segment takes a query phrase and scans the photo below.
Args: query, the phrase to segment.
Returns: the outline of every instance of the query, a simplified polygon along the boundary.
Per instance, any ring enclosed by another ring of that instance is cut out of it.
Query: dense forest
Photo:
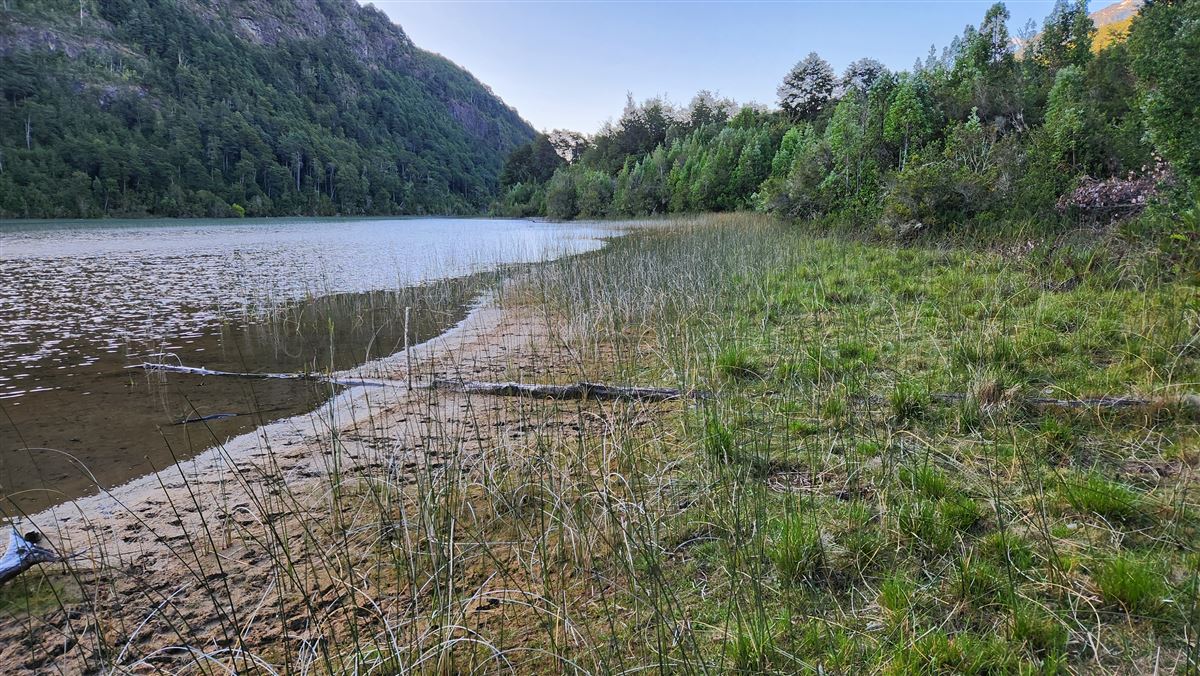
[[[978,26],[969,26],[940,53],[933,48],[907,72],[893,73],[872,58],[853,62],[840,77],[820,55],[809,54],[788,73],[779,87],[779,109],[743,106],[702,91],[684,108],[656,98],[639,104],[630,99],[621,117],[587,142],[563,133],[540,135],[510,157],[501,178],[504,192],[492,210],[507,215],[543,214],[555,219],[629,217],[679,212],[761,210],[799,219],[835,219],[900,237],[978,225],[1122,220],[1170,196],[1180,208],[1200,173],[1200,66],[1200,2],[1159,0],[1145,5],[1129,25],[1127,37],[1109,32],[1100,42],[1085,0],[1059,1],[1036,34],[1015,40],[1008,30],[1009,14],[1003,3],[990,7]]]
[[[350,0],[300,0],[284,3],[261,0],[6,0],[0,7],[0,217],[31,217],[303,215],[477,212],[493,200],[504,156],[533,136],[533,129],[475,78],[444,58],[418,49],[383,13]]]

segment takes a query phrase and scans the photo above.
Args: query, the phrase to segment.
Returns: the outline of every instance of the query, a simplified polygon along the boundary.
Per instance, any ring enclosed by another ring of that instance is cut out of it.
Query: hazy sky
[[[700,89],[710,89],[740,102],[755,101],[775,106],[776,87],[789,68],[812,50],[830,61],[839,73],[850,61],[863,56],[875,57],[893,69],[909,69],[917,58],[926,56],[930,45],[944,46],[969,23],[978,24],[991,1],[948,0],[804,1],[750,2],[547,1],[371,0],[405,30],[418,46],[444,55],[472,72],[538,129],[568,128],[591,134],[607,119],[619,117],[628,90],[639,100],[660,94],[684,104]],[[1008,1],[1014,36],[1031,17],[1039,24],[1053,6],[1053,0]],[[1111,3],[1093,0],[1093,9]]]

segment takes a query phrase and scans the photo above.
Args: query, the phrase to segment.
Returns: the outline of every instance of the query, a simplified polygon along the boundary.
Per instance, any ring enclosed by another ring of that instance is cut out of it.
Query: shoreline
[[[38,673],[47,668],[88,671],[97,654],[85,639],[95,629],[94,642],[111,633],[144,662],[123,656],[127,668],[195,665],[189,654],[160,655],[183,622],[197,644],[227,645],[229,620],[247,598],[268,604],[264,593],[287,586],[285,607],[272,607],[273,619],[246,626],[238,643],[252,642],[260,651],[293,650],[305,639],[291,628],[300,616],[311,615],[311,600],[327,597],[339,582],[329,566],[331,551],[353,570],[372,568],[370,548],[359,551],[345,544],[361,529],[345,530],[346,511],[382,490],[401,505],[425,499],[423,491],[472,469],[483,458],[511,458],[544,427],[558,425],[575,410],[539,403],[540,414],[523,402],[419,387],[432,379],[569,378],[567,363],[549,338],[554,331],[529,306],[503,307],[491,296],[475,305],[463,320],[442,335],[339,375],[385,377],[399,386],[348,386],[315,412],[274,422],[238,436],[195,457],[101,493],[54,506],[14,523],[23,531],[36,527],[54,550],[66,555],[84,552],[66,564],[43,564],[4,588],[28,596],[32,585],[53,585],[45,631],[39,632],[41,645],[31,647],[28,628],[17,613],[0,620],[0,662],[14,673]],[[71,618],[81,602],[113,626],[79,630]],[[414,390],[405,387],[407,353],[413,358]],[[294,566],[306,572],[298,579],[283,579],[281,569]],[[286,549],[287,563],[276,558]]]
[[[463,319],[439,335],[388,356],[330,375],[335,379],[387,379],[387,383],[367,383],[341,387],[341,392],[331,392],[329,399],[311,412],[277,420],[219,443],[194,456],[100,492],[75,498],[9,522],[13,526],[23,528],[31,525],[48,537],[64,554],[77,549],[67,545],[75,540],[69,529],[80,523],[95,526],[97,520],[119,518],[163,493],[186,493],[181,481],[211,483],[208,477],[219,477],[256,460],[271,460],[277,471],[309,479],[318,458],[313,455],[280,454],[274,449],[304,444],[304,451],[318,451],[324,440],[318,434],[352,430],[381,408],[400,405],[419,396],[428,378],[423,376],[421,367],[449,359],[454,363],[484,356],[480,353],[496,347],[495,327],[503,327],[506,311],[496,306],[493,299],[486,296],[474,304]],[[414,367],[414,390],[394,385],[407,378],[406,361],[411,354]],[[185,502],[197,500],[189,495],[181,495]]]

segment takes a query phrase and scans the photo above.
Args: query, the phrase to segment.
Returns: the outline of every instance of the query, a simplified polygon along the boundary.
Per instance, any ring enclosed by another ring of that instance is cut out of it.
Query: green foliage
[[[1029,49],[1029,58],[1043,68],[1050,72],[1069,67],[1083,68],[1092,59],[1092,45],[1096,30],[1088,11],[1087,0],[1057,0],[1051,13],[1046,19],[1037,40]]]
[[[546,187],[546,215],[551,218],[559,220],[568,220],[574,218],[579,212],[577,188],[573,172],[561,168],[553,176]]]
[[[737,378],[749,378],[759,376],[762,370],[760,366],[746,349],[735,346],[730,346],[720,352],[717,357],[715,364],[718,371],[727,376]]]
[[[931,126],[924,105],[918,94],[914,83],[909,79],[901,83],[887,109],[884,130],[884,138],[889,142],[899,147],[899,167],[902,171],[911,148],[922,143],[930,131]]]
[[[565,160],[559,155],[546,134],[538,133],[531,141],[516,148],[506,159],[500,177],[500,187],[506,189],[519,184],[531,184],[544,183],[550,179],[558,168],[566,164]]]
[[[1012,614],[1010,630],[1012,639],[1021,644],[1030,652],[1039,657],[1051,657],[1060,655],[1065,651],[1069,636],[1069,632],[1060,619],[1042,607],[1031,603],[1021,603],[1015,607]]]
[[[324,21],[347,29],[307,35],[298,23],[271,45],[246,38],[236,17],[199,11],[193,4],[163,0],[103,0],[80,25],[78,4],[13,0],[0,7],[0,23],[27,26],[53,34],[55,43],[82,45],[77,54],[45,49],[39,42],[15,39],[0,59],[0,217],[88,217],[110,215],[231,216],[239,204],[247,215],[475,212],[494,196],[504,156],[533,135],[529,126],[470,75],[442,57],[419,50],[378,10],[349,3],[319,3]]]
[[[896,384],[889,397],[889,401],[894,419],[901,424],[914,422],[920,419],[926,412],[930,404],[928,392],[922,387],[915,383],[904,381]]]
[[[1133,21],[1128,42],[1134,71],[1138,77],[1138,86],[1143,95],[1143,107],[1148,130],[1155,146],[1173,166],[1192,182],[1200,179],[1200,125],[1196,125],[1196,111],[1200,109],[1200,69],[1196,68],[1196,54],[1200,53],[1200,4],[1193,2],[1152,2]]]
[[[935,53],[906,73],[892,74],[870,58],[853,62],[840,82],[820,56],[811,53],[787,74],[779,89],[781,110],[770,114],[747,106],[735,115],[703,92],[686,112],[656,98],[636,105],[631,98],[618,122],[604,128],[572,167],[582,217],[634,217],[666,213],[755,209],[803,220],[830,219],[896,238],[1005,224],[1035,223],[1050,229],[1079,216],[1060,213],[1056,205],[1086,177],[1124,179],[1152,168],[1154,151],[1161,151],[1189,178],[1197,174],[1188,149],[1198,146],[1193,116],[1198,85],[1187,54],[1196,51],[1195,30],[1178,22],[1195,11],[1193,6],[1149,7],[1129,44],[1117,42],[1092,54],[1093,25],[1083,0],[1058,0],[1037,39],[1018,57],[1007,27],[1009,13],[1002,3],[989,7],[978,26],[970,26],[938,57]],[[588,198],[582,199],[582,172],[588,172]],[[1159,53],[1150,48],[1160,40],[1171,51]]]
[[[579,217],[595,219],[607,217],[610,213],[614,190],[614,181],[607,175],[599,171],[585,169],[579,172],[575,179]]]

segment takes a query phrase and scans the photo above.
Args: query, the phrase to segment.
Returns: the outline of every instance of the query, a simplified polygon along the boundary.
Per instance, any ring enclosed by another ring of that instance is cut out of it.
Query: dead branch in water
[[[160,363],[145,362],[140,364],[130,366],[125,368],[138,368],[149,371],[161,371],[194,375],[265,380],[269,379],[319,382],[348,387],[363,386],[383,386],[395,383],[390,380],[362,379],[342,379],[318,374],[304,373],[272,373],[234,372]]]

